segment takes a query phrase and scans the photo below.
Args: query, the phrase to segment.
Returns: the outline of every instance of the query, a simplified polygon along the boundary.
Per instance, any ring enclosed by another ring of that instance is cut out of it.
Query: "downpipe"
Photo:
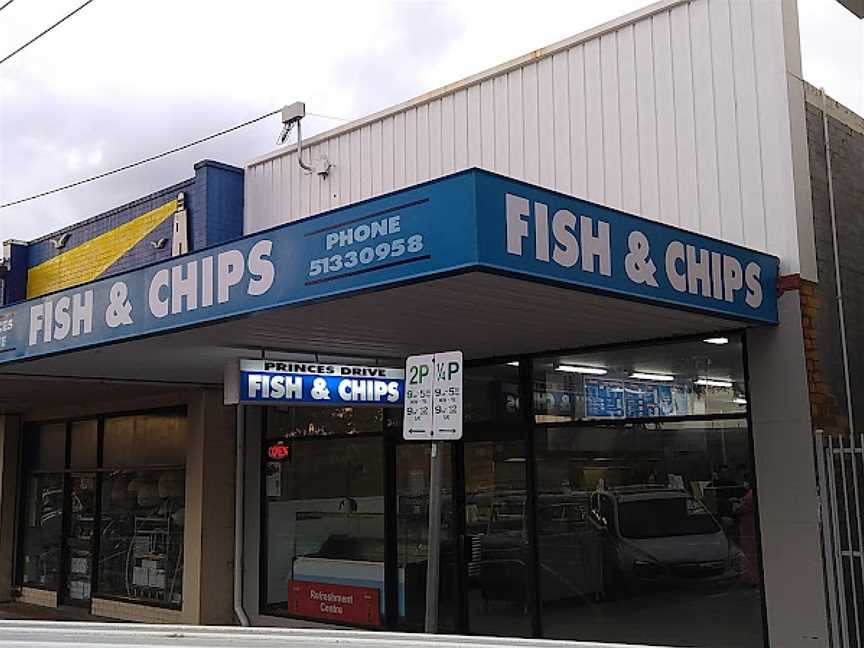
[[[244,550],[245,509],[244,505],[245,483],[245,405],[236,405],[236,460],[235,474],[234,551],[234,581],[233,585],[234,611],[239,621],[241,626],[249,626],[250,622],[247,614],[243,606],[243,578],[244,566],[243,562]]]

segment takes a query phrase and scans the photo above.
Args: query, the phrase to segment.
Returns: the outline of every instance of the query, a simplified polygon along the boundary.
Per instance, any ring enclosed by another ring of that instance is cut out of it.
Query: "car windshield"
[[[685,497],[675,497],[673,498],[658,498],[626,501],[619,503],[618,514],[621,535],[628,538],[639,539],[686,535],[709,534],[720,531],[718,524],[696,499]]]

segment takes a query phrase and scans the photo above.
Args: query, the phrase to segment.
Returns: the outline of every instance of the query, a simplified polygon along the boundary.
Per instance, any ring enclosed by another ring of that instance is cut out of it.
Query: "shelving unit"
[[[182,530],[172,522],[171,516],[159,517],[136,517],[134,519],[134,531],[130,542],[126,573],[128,594],[138,599],[167,604],[180,604],[180,594],[176,590],[177,579],[182,578]]]

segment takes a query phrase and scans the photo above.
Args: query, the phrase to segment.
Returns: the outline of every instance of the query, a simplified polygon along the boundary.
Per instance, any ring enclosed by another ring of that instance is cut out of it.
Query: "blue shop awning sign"
[[[404,400],[404,369],[373,366],[337,365],[324,363],[257,359],[241,359],[236,369],[236,375],[232,366],[226,367],[225,390],[225,404],[301,404],[323,406],[401,406]]]
[[[0,363],[104,344],[214,322],[265,310],[468,271],[485,271],[730,318],[746,323],[776,323],[778,261],[775,257],[480,170],[472,169],[136,270],[0,309]]]

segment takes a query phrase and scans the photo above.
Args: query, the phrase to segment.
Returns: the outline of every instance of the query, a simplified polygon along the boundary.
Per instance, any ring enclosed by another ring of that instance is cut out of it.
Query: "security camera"
[[[296,102],[290,105],[287,105],[282,108],[281,117],[283,124],[293,124],[297,122],[305,116],[305,102]]]

